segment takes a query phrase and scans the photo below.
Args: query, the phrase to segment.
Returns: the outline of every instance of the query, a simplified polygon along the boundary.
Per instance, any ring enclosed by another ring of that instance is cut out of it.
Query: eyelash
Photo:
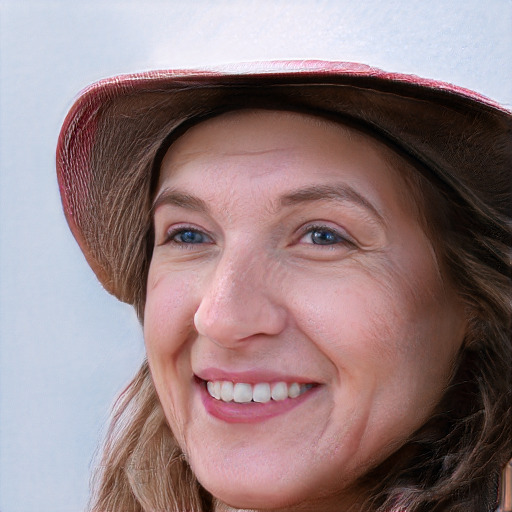
[[[208,234],[201,230],[190,226],[179,226],[168,231],[162,244],[172,244],[178,247],[184,248],[196,245],[209,244],[214,243]],[[333,236],[333,243],[316,243],[312,240],[308,245],[314,245],[322,247],[329,247],[339,245],[353,247],[357,244],[345,233],[341,233],[337,230],[329,226],[323,225],[310,225],[303,228],[300,233],[299,242],[307,235],[312,235],[316,232],[322,232]],[[186,233],[190,233],[201,236],[206,239],[198,242],[177,241],[175,238]]]
[[[168,244],[172,244],[179,247],[186,247],[195,245],[208,244],[212,243],[211,237],[203,231],[189,226],[181,226],[172,229],[166,233],[165,239],[163,241],[162,245]],[[179,241],[175,240],[176,237],[185,233],[192,233],[196,235],[199,235],[207,239],[206,241],[198,242],[193,242]]]
[[[312,241],[310,245],[327,246],[328,247],[341,244],[341,245],[354,247],[356,245],[354,241],[345,233],[340,232],[332,227],[324,225],[310,225],[305,227],[302,231],[300,237],[301,241],[306,235],[311,234],[311,235],[316,232],[321,232],[328,233],[334,236],[335,240],[331,243],[316,243]]]

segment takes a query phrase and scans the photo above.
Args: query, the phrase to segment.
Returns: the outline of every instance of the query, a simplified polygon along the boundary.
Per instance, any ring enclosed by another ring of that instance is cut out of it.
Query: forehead
[[[194,125],[176,140],[168,150],[165,160],[169,160],[179,154],[182,158],[188,155],[194,156],[194,149],[200,149],[200,152],[217,152],[221,146],[226,153],[236,153],[244,147],[253,152],[263,151],[293,147],[299,144],[304,147],[304,141],[309,141],[304,148],[312,148],[320,152],[328,147],[336,135],[343,135],[356,141],[365,141],[369,145],[378,146],[377,141],[349,127],[323,117],[290,111],[282,111],[256,109],[252,110],[238,110],[225,113]]]
[[[405,186],[398,163],[401,159],[379,141],[354,129],[321,117],[296,112],[259,110],[240,110],[226,113],[202,122],[192,127],[171,145],[162,162],[159,179],[159,190],[168,186],[191,187],[197,183],[203,187],[211,179],[210,186],[219,191],[230,189],[235,181],[242,186],[257,187],[258,179],[262,186],[280,184],[291,187],[297,184],[310,185],[327,181],[341,180],[370,198],[378,191],[384,196],[394,195]],[[375,196],[376,204],[378,209],[379,198]]]

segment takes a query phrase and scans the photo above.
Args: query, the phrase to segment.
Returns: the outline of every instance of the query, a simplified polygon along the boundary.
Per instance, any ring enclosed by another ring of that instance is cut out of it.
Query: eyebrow
[[[287,194],[281,198],[281,205],[286,206],[309,202],[325,200],[333,200],[343,202],[350,202],[362,207],[373,215],[382,223],[384,223],[384,219],[382,215],[374,205],[367,199],[353,188],[345,184],[337,185],[314,185],[310,187],[298,189]]]
[[[177,191],[173,189],[165,189],[155,198],[150,212],[153,213],[162,205],[171,205],[203,213],[207,213],[209,210],[207,203],[201,199],[195,196]]]
[[[280,198],[280,202],[281,206],[290,206],[303,203],[326,200],[333,200],[341,202],[350,202],[362,207],[368,211],[382,223],[384,223],[384,218],[373,204],[353,188],[345,184],[337,185],[315,185],[289,192]],[[157,196],[153,203],[151,210],[152,215],[161,205],[171,205],[203,213],[209,213],[209,207],[205,201],[195,196],[170,188],[166,188]]]

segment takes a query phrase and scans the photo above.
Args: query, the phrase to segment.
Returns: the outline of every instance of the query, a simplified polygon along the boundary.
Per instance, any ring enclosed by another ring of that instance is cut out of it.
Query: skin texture
[[[237,508],[293,510],[347,510],[357,503],[356,479],[394,452],[431,414],[450,377],[452,365],[463,338],[465,326],[463,309],[455,293],[442,279],[431,243],[406,199],[408,191],[398,171],[392,168],[377,142],[348,128],[304,114],[263,111],[240,111],[213,118],[190,129],[171,146],[163,160],[154,209],[155,246],[149,272],[144,327],[149,365],[167,420],[201,484],[221,502],[218,509]],[[247,382],[279,380],[315,383],[315,387],[300,397],[300,403],[269,418],[242,423],[218,419],[205,406],[204,384],[197,378],[214,372]]]

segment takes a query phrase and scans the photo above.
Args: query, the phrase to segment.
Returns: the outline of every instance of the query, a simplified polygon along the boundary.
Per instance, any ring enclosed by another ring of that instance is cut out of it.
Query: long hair
[[[95,490],[91,502],[91,510],[105,512],[161,512],[170,512],[203,511],[209,501],[208,496],[200,488],[188,466],[166,422],[155,391],[148,367],[145,361],[134,379],[119,397],[115,405],[111,423],[101,457],[93,479]]]
[[[512,455],[512,386],[510,369],[512,364],[512,286],[510,258],[511,234],[507,219],[500,219],[498,212],[493,214],[502,228],[488,226],[489,212],[472,210],[440,192],[417,172],[406,175],[418,203],[423,205],[423,227],[430,235],[445,275],[465,303],[468,323],[463,346],[458,356],[451,380],[432,418],[412,436],[409,441],[386,461],[364,477],[364,483],[372,490],[367,501],[368,510],[420,512],[492,512],[497,506],[500,471]]]
[[[434,185],[416,167],[413,171],[398,155],[391,163],[404,170],[409,187],[415,198],[424,228],[431,238],[444,273],[464,301],[469,321],[464,343],[456,362],[451,380],[432,418],[422,427],[393,455],[361,479],[361,488],[370,489],[363,498],[362,510],[381,512],[397,511],[418,512],[481,512],[495,510],[500,469],[512,457],[511,338],[512,309],[510,263],[510,226],[497,212],[479,211]],[[210,512],[215,501],[197,482],[167,424],[156,394],[146,361],[115,404],[110,425],[93,480],[90,512]],[[112,240],[98,240],[106,259],[116,260],[117,268],[138,277],[127,292],[142,321],[145,298],[145,283],[151,255],[152,239],[150,219],[151,189],[147,176],[152,173],[162,146],[176,125],[165,125],[161,120],[149,125],[137,135],[148,141],[147,151],[132,155],[119,134],[98,128],[98,165],[116,161],[116,169],[107,173],[95,173],[102,181],[91,186],[91,194],[100,189],[103,193],[91,201],[91,223],[85,222],[82,229],[93,226],[92,217],[103,211],[103,224],[111,227]],[[164,99],[160,108],[156,108],[150,115],[162,118],[166,116]],[[113,154],[125,151],[125,167],[120,166]],[[141,131],[137,115],[125,120]],[[122,180],[123,186],[112,187],[106,180]],[[99,208],[99,202],[108,201],[109,209]],[[489,225],[489,218],[497,219],[496,226]]]

